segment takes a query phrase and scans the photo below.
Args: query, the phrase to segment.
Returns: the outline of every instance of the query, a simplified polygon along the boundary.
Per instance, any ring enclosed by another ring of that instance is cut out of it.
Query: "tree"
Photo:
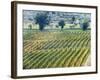
[[[74,15],[72,18],[72,23],[73,25],[76,19]]]
[[[58,25],[59,23],[59,26],[61,26],[61,30],[64,28],[65,24],[64,20],[60,20],[62,21],[59,21]]]
[[[32,29],[32,25],[30,23],[28,26],[30,30]]]
[[[39,26],[39,30],[41,31],[44,30],[44,27],[49,24],[50,18],[48,17],[48,13],[39,13],[41,14],[37,14],[35,18],[36,24],[40,25]]]
[[[71,24],[73,24],[69,26],[71,29],[75,27],[76,25],[76,19],[74,15],[71,19]]]
[[[84,18],[82,25],[82,27],[83,31],[87,30],[87,29],[89,26],[89,20],[86,18]]]
[[[89,22],[84,22],[83,25],[82,30],[83,28],[83,31],[87,30],[88,26],[89,26]]]

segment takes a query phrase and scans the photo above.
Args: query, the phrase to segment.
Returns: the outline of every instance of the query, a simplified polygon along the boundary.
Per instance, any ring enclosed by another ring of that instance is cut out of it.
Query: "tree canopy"
[[[85,19],[84,17],[82,25],[82,29],[83,31],[87,30],[87,29],[89,26],[89,21],[86,17]]]
[[[59,26],[61,26],[61,30],[64,28],[65,24],[64,20],[60,20],[62,21],[59,21],[58,25],[59,23]]]
[[[41,14],[37,14],[35,18],[36,24],[39,24],[39,30],[41,30],[42,31],[46,25],[48,25],[50,20],[48,16],[48,13],[39,13]]]

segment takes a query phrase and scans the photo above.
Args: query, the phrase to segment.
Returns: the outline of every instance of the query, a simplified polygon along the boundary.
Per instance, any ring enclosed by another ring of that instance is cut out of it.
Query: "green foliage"
[[[64,20],[60,20],[62,21],[59,21],[58,25],[59,23],[59,26],[61,26],[61,30],[64,28],[65,24]]]
[[[48,13],[44,12],[46,13],[41,13],[36,15],[35,20],[37,25],[38,24],[39,25],[39,29],[40,31],[44,30],[44,27],[49,24],[50,20],[49,16],[48,18]]]
[[[73,25],[76,19],[74,15],[72,18],[72,23]]]
[[[84,20],[82,24],[82,27],[83,31],[87,30],[87,29],[89,26],[89,20],[86,18],[84,18]]]
[[[32,28],[32,24],[29,24],[28,26],[31,31]]]

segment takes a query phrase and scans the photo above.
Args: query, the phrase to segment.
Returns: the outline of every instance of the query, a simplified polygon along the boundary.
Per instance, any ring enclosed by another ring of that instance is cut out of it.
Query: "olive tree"
[[[64,20],[60,20],[62,21],[58,21],[60,22],[58,23],[60,27],[61,25],[61,30],[63,30],[63,29],[65,25],[65,24]]]
[[[41,14],[37,14],[35,18],[36,25],[37,23],[39,25],[39,29],[40,31],[44,30],[44,27],[49,24],[50,18],[49,20],[48,13],[39,13]]]

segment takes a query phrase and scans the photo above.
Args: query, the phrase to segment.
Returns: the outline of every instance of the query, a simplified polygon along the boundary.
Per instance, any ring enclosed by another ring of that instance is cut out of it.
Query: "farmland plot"
[[[26,69],[43,68],[52,68],[69,67],[73,67],[90,66],[91,64],[91,63],[89,59],[91,51],[90,53],[90,50],[91,46],[90,43],[91,41],[90,30],[85,31],[79,30],[62,30],[64,31],[56,30],[50,30],[46,31],[32,30],[30,31],[26,30],[23,37],[24,38],[23,45],[23,68]],[[89,62],[86,61],[88,60]]]

